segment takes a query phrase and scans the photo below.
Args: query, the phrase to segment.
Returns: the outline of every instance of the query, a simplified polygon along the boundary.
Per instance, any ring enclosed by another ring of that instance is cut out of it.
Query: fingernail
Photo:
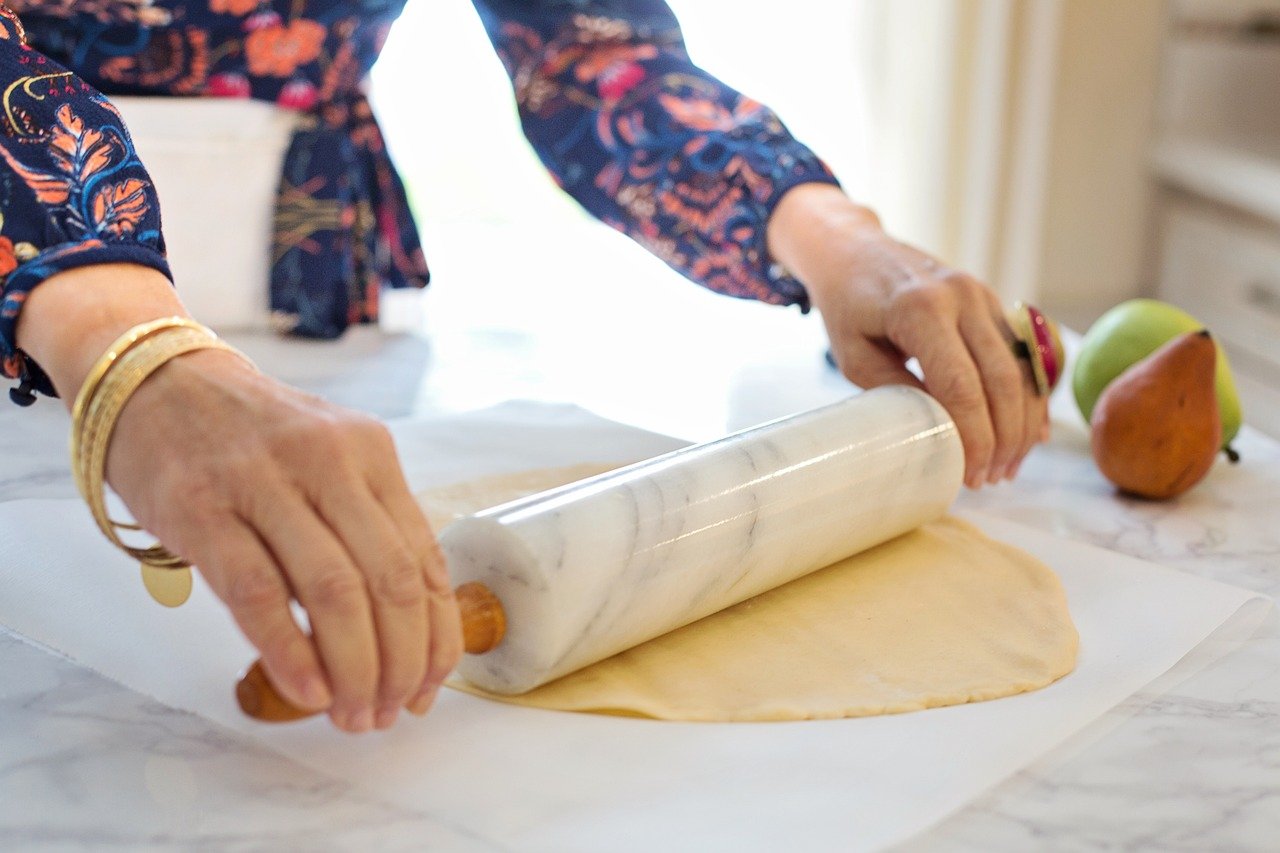
[[[300,693],[305,704],[310,709],[321,709],[327,707],[331,701],[331,696],[326,684],[319,678],[313,677],[305,680],[301,687]]]
[[[367,732],[372,729],[374,722],[374,715],[372,710],[365,707],[350,717],[350,727],[353,732],[360,733]]]
[[[999,482],[1007,466],[998,465],[994,465],[988,469],[986,479],[987,483],[993,485]]]
[[[399,709],[394,706],[380,708],[376,716],[375,723],[376,728],[380,730],[390,728],[395,722],[398,716]]]
[[[1040,442],[1048,442],[1051,437],[1051,428],[1049,422],[1047,421],[1042,424],[1042,427],[1040,433]]]
[[[422,693],[407,705],[407,709],[417,716],[425,716],[433,705],[438,692],[439,687],[434,687]]]

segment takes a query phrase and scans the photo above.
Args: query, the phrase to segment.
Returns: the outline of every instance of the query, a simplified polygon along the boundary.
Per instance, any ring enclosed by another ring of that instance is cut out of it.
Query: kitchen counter
[[[560,253],[537,235],[526,235],[511,253],[436,253],[436,281],[421,322],[407,305],[392,310],[415,334],[356,330],[337,343],[285,341],[259,335],[229,335],[272,375],[384,417],[427,416],[479,407],[510,398],[571,401],[611,418],[696,440],[838,398],[852,390],[822,363],[822,331],[816,318],[710,296],[677,281],[650,259],[602,236],[615,263],[604,278],[590,253]],[[101,846],[128,848],[490,849],[484,842],[429,807],[414,811],[370,798],[357,784],[304,769],[258,742],[150,700],[0,628],[0,846],[9,848]],[[1280,836],[1280,621],[1273,610],[1258,633],[1237,650],[1161,692],[1136,696],[1058,749],[908,845],[919,850],[1060,849],[1271,850]],[[1030,456],[1018,481],[963,496],[959,505],[1270,595],[1280,595],[1280,444],[1246,428],[1239,442],[1241,465],[1218,464],[1203,484],[1173,504],[1151,504],[1118,499],[1092,466],[1086,436],[1067,394],[1056,395],[1054,440]],[[66,416],[55,402],[43,401],[32,409],[0,408],[0,423],[10,449],[0,474],[0,500],[75,495],[65,459]],[[556,269],[558,290],[494,289],[496,282],[524,281],[530,268]]]

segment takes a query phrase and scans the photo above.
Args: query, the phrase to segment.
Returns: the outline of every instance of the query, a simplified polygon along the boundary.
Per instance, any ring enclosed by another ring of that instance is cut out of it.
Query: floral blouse
[[[48,276],[86,263],[137,262],[169,274],[154,189],[118,114],[102,93],[263,99],[305,114],[285,157],[274,221],[271,307],[288,332],[315,337],[336,337],[350,324],[375,319],[380,287],[425,286],[429,275],[408,203],[362,85],[404,0],[10,0],[26,24],[26,45],[16,16],[0,16],[0,69],[5,91],[0,122],[0,349],[4,374],[24,380],[13,399],[29,403],[31,389],[54,393],[45,375],[14,346],[17,319],[26,295]],[[676,19],[663,0],[473,0],[514,87],[524,132],[557,182],[591,213],[632,237],[687,277],[728,295],[809,307],[805,290],[767,257],[764,226],[775,203],[793,185],[835,181],[826,165],[790,135],[773,112],[715,79],[689,61]]]

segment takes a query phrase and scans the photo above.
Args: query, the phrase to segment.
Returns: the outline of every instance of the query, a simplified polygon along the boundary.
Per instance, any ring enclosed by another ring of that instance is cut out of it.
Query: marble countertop
[[[409,304],[391,312],[412,334],[359,329],[336,343],[287,342],[264,335],[228,335],[274,376],[388,418],[454,412],[515,398],[574,402],[617,420],[695,440],[839,398],[851,389],[822,363],[822,329],[815,318],[699,293],[608,237],[610,257],[624,258],[603,285],[590,252],[569,257],[528,234],[512,254],[436,253],[436,280],[422,321]],[[355,785],[301,767],[252,740],[134,693],[0,627],[0,847],[15,849],[123,848],[488,849],[481,841],[428,810],[416,812],[369,798]],[[907,845],[914,850],[1068,849],[1275,850],[1280,836],[1280,619],[1273,610],[1258,633],[1237,650],[1170,688],[1133,698],[1068,743]],[[1280,597],[1280,444],[1246,428],[1239,443],[1241,465],[1218,464],[1204,483],[1175,503],[1151,504],[1117,498],[1093,467],[1084,431],[1066,394],[1054,400],[1055,438],[1030,456],[1017,482],[962,496],[962,506],[1263,593]],[[0,500],[75,495],[66,464],[66,416],[58,404],[45,401],[29,410],[0,407],[0,422],[10,450],[0,474]],[[541,263],[555,267],[562,286],[553,299],[525,288],[495,289]]]

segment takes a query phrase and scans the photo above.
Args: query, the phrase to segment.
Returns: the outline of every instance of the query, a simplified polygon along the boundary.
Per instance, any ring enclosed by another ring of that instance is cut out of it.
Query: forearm
[[[166,316],[186,316],[186,312],[169,280],[160,272],[144,266],[128,264],[100,264],[76,268],[51,276],[29,294],[17,325],[17,345],[46,371],[68,408],[93,364],[117,337],[134,325]]]
[[[775,207],[767,225],[767,242],[770,255],[804,285],[814,303],[820,308],[829,293],[846,283],[847,271],[855,263],[862,239],[879,239],[885,236],[877,216],[871,209],[855,203],[839,187],[812,183],[795,187],[785,194]]]
[[[835,184],[833,174],[813,152],[791,136],[776,114],[698,67],[688,56],[675,16],[662,0],[619,0],[580,8],[552,2],[474,0],[513,82],[525,134],[562,187],[596,217],[630,236],[686,276],[718,292],[782,304],[807,304],[807,294],[794,279],[779,273],[765,247],[765,224],[778,200],[800,184]]]

